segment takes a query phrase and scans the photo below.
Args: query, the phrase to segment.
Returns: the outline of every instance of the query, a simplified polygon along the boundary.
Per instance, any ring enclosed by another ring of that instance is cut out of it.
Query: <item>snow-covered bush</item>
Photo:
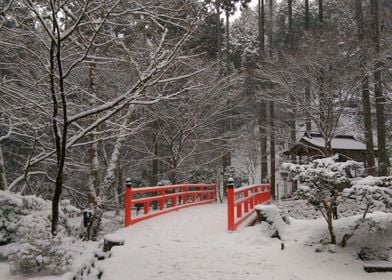
[[[51,232],[51,202],[34,196],[25,196],[5,191],[0,191],[0,241],[4,244],[9,244],[5,250],[0,250],[0,254],[9,259],[12,272],[29,273],[39,272],[52,273],[57,273],[64,272],[71,263],[71,257],[73,238],[69,235],[75,231],[68,221],[67,215],[72,217],[80,211],[71,205],[68,201],[62,201],[60,209],[59,228],[57,236],[52,237]]]
[[[12,272],[27,273],[43,272],[50,273],[59,273],[64,272],[72,264],[72,251],[69,245],[72,241],[71,237],[67,237],[64,231],[65,227],[59,227],[63,230],[54,237],[51,236],[50,229],[51,226],[49,212],[47,211],[41,211],[22,217],[16,226],[16,239],[18,243],[14,252],[9,255],[10,267]]]
[[[338,154],[332,157],[313,160],[311,163],[302,165],[290,163],[283,163],[282,168],[290,172],[291,176],[302,181],[295,195],[300,198],[307,199],[308,203],[314,206],[316,210],[320,212],[322,216],[327,222],[331,241],[332,244],[336,244],[336,236],[333,227],[333,216],[338,214],[336,212],[336,205],[339,193],[345,186],[349,186],[353,176],[352,170],[360,167],[359,163],[352,161],[341,162]]]
[[[336,156],[328,158],[315,160],[309,164],[301,165],[289,163],[285,163],[281,166],[286,170],[290,172],[292,176],[303,181],[299,187],[295,195],[301,198],[305,198],[309,204],[313,205],[317,211],[319,211],[328,224],[328,228],[330,235],[331,243],[336,244],[336,236],[334,232],[333,221],[333,216],[337,214],[337,204],[346,201],[359,205],[362,210],[362,216],[358,217],[354,224],[349,226],[348,232],[344,233],[340,245],[344,247],[357,230],[371,224],[366,217],[369,210],[373,208],[377,210],[383,209],[392,208],[392,177],[380,177],[354,178],[352,170],[361,166],[358,163],[353,161],[339,162],[339,157]]]
[[[160,180],[157,184],[159,186],[167,186],[172,185],[171,181],[166,179],[162,179],[164,180]]]
[[[351,188],[343,190],[343,197],[354,200],[358,204],[365,203],[366,207],[365,207],[363,215],[357,220],[355,225],[352,228],[349,233],[344,234],[341,242],[341,246],[346,246],[347,242],[354,234],[357,230],[367,224],[371,228],[376,228],[382,226],[380,225],[374,224],[374,221],[365,218],[372,206],[379,209],[383,207],[388,209],[392,209],[392,177],[379,177],[367,176],[369,177],[353,180]]]
[[[235,187],[241,187],[245,185],[248,185],[249,181],[249,177],[247,173],[242,170],[236,168],[232,166],[228,166],[226,170],[224,176],[226,181],[227,180],[230,178],[233,178],[235,185]]]
[[[262,224],[266,231],[270,237],[276,237],[283,240],[286,234],[286,226],[290,224],[290,220],[287,212],[279,208],[275,205],[257,205],[255,208],[257,212],[257,222]]]
[[[392,208],[392,177],[379,177],[367,176],[369,177],[357,179],[352,181],[352,187],[343,191],[343,195],[348,198],[353,199],[358,203],[366,200],[368,207],[374,206],[381,207]]]

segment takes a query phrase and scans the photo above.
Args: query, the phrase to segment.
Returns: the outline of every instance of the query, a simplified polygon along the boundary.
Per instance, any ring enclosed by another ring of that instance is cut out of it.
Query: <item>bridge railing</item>
[[[246,220],[249,216],[253,214],[255,210],[254,207],[260,204],[270,204],[270,185],[265,184],[263,185],[253,185],[236,189],[232,187],[228,186],[227,193],[227,206],[228,228],[229,231],[235,231],[240,224]]]
[[[126,227],[147,219],[184,208],[214,202],[216,201],[216,184],[185,184],[166,186],[162,186],[139,188],[132,188],[131,184],[127,181],[125,196],[125,221],[124,223]],[[140,214],[136,213],[136,217],[132,215],[133,209],[137,209],[136,212],[143,212]]]

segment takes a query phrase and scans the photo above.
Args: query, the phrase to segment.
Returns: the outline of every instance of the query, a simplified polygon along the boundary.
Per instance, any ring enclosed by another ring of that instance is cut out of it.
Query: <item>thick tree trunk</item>
[[[376,176],[373,136],[372,127],[371,105],[370,100],[369,80],[369,76],[367,72],[365,58],[365,53],[364,38],[365,40],[364,28],[363,15],[362,0],[355,0],[355,11],[357,24],[358,34],[358,38],[360,43],[361,53],[361,58],[360,66],[362,70],[362,101],[363,111],[364,133],[366,143],[366,147],[367,153],[366,152],[367,171],[368,175]]]
[[[267,105],[266,101],[262,100],[260,104],[259,121],[260,146],[260,159],[261,183],[266,178],[268,174],[267,143],[267,128],[266,130],[267,124]]]
[[[310,21],[309,4],[309,0],[305,0],[305,21],[304,26],[305,24],[305,30],[309,30],[310,26]]]
[[[292,0],[288,0],[288,26],[289,46],[289,50],[292,56],[294,53],[294,38],[293,27],[292,6]],[[290,133],[290,137],[289,146],[293,146],[295,144],[296,140],[296,109],[294,105],[290,107],[289,121]],[[294,98],[290,93],[290,98],[291,104],[295,104]]]
[[[221,24],[220,15],[220,0],[216,0],[215,4],[216,8],[216,14],[217,20],[216,18],[217,24],[217,28],[216,32],[217,32],[218,56],[218,60],[221,60],[222,58],[222,38],[221,29],[220,22]]]
[[[269,28],[268,32],[269,50],[269,56],[272,60],[273,54],[273,0],[269,0]]]
[[[321,25],[324,21],[323,6],[323,0],[318,0],[319,8],[319,21]]]
[[[310,26],[310,21],[309,4],[309,0],[305,0],[305,30],[309,30]],[[305,83],[305,100],[307,105],[305,106],[310,106],[310,83],[308,79],[306,79]],[[311,123],[311,117],[309,111],[310,110],[306,110],[305,115],[306,121],[305,119],[306,125],[306,131],[311,131],[312,128]]]
[[[271,194],[271,198],[274,199],[276,198],[275,187],[275,176],[276,168],[275,164],[276,159],[275,155],[276,151],[275,146],[275,106],[273,101],[270,101],[270,130],[270,170],[271,174],[270,178]]]
[[[229,18],[230,20],[230,15],[228,11],[227,10],[225,14],[226,18],[226,75],[229,75],[230,71],[230,25]]]
[[[8,187],[6,177],[5,170],[4,159],[1,144],[0,145],[0,190],[6,190]]]
[[[258,120],[260,140],[260,160],[261,184],[268,174],[267,149],[267,103],[263,97],[260,103],[259,112],[259,116]],[[264,58],[265,46],[265,39],[264,41],[265,33],[265,17],[264,0],[259,0],[258,12],[259,26],[259,60],[261,64]]]
[[[265,13],[264,0],[259,0],[258,5],[258,10],[259,32],[259,57],[262,58],[263,54],[264,56],[265,46]]]
[[[275,200],[275,173],[276,169],[275,162],[275,125],[275,107],[274,102],[275,101],[271,100],[269,105],[270,119],[270,128],[269,126],[270,132],[270,178],[271,194],[271,198]],[[272,61],[273,57],[273,0],[269,0],[269,18],[270,22],[269,29],[269,56]],[[272,83],[271,88],[272,90]]]
[[[379,22],[380,24],[379,13],[379,0],[371,0],[372,26],[373,31],[372,34],[372,38],[373,40],[375,53],[377,57],[374,63],[374,80],[375,84],[374,88],[376,103],[376,117],[377,127],[378,149],[378,160],[379,158],[378,175],[381,176],[388,176],[388,168],[389,162],[388,157],[388,153],[386,145],[386,133],[384,112],[384,108],[385,98],[383,93],[382,68],[382,63],[379,57],[381,49],[380,48],[380,29]]]

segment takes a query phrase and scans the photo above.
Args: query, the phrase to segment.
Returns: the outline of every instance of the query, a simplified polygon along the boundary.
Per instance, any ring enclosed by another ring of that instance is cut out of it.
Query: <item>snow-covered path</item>
[[[237,232],[232,233],[226,232],[226,205],[214,204],[190,208],[149,220],[119,231],[114,235],[125,238],[125,246],[112,248],[112,257],[98,263],[103,272],[102,279],[107,280],[177,279],[181,280],[204,279],[244,280],[248,279],[289,280],[318,280],[329,279],[347,280],[370,279],[374,280],[383,279],[388,280],[392,279],[392,273],[377,273],[367,274],[362,268],[362,262],[355,259],[348,249],[338,249],[337,253],[315,253],[313,247],[303,245],[304,241],[308,239],[310,233],[325,225],[319,221],[306,221],[294,220],[290,228],[290,239],[285,241],[285,250],[281,250],[280,240],[267,238],[260,233],[261,227],[240,228]]]

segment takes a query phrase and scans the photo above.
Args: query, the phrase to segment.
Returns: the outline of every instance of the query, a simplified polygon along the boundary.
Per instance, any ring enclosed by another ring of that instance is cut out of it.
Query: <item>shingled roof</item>
[[[288,150],[283,153],[286,156],[294,155],[297,156],[323,157],[323,153],[325,146],[325,141],[320,133],[312,132],[305,132],[302,138],[294,145]],[[366,145],[363,143],[355,139],[355,137],[351,135],[338,135],[334,138],[333,138],[331,143],[332,147],[332,152],[344,155],[349,158],[360,161],[364,161],[366,157]],[[374,150],[377,151],[377,148]]]

